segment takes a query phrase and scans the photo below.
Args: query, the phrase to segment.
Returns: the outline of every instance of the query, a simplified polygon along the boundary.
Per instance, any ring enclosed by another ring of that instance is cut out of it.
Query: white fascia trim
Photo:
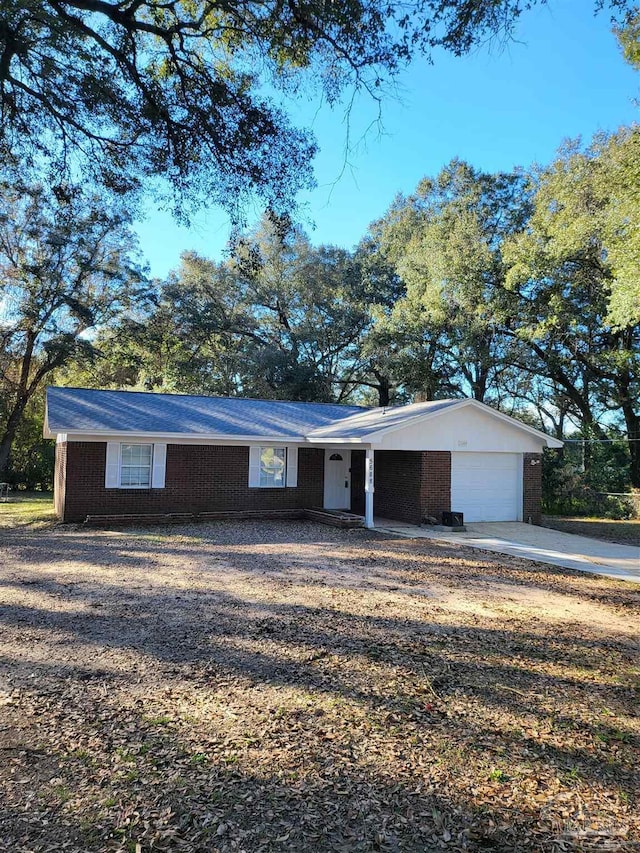
[[[233,436],[214,434],[171,433],[141,432],[119,432],[108,430],[64,430],[70,438],[93,440],[109,439],[114,441],[127,442],[143,441],[179,444],[187,441],[196,443],[200,441],[227,443],[245,446],[249,444],[274,445],[303,444],[307,443],[305,436],[293,436],[289,438],[265,436]],[[54,431],[53,436],[57,433],[61,431]]]
[[[59,431],[52,432],[51,437],[58,435],[67,435],[69,440],[79,440],[98,441],[107,439],[124,443],[137,441],[156,442],[179,444],[183,443],[214,442],[224,445],[236,445],[243,446],[252,445],[271,446],[304,445],[323,446],[327,444],[333,444],[345,445],[369,443],[368,437],[365,442],[360,437],[346,438],[314,439],[303,436],[295,436],[288,438],[264,436],[237,436],[231,437],[218,434],[159,433],[141,432],[118,432],[102,430],[87,431],[73,430]]]
[[[370,439],[368,436],[364,439],[357,437],[322,438],[322,437],[311,436],[305,439],[305,443],[315,446],[323,446],[328,444],[335,445],[345,445],[370,443]]]
[[[465,399],[439,410],[415,415],[391,426],[368,434],[367,441],[377,443],[386,435],[401,430],[418,421],[425,421],[436,418],[448,412],[455,411],[468,406],[478,408],[482,410],[513,427],[521,430],[543,441],[549,448],[559,448],[563,447],[563,442],[498,411],[483,403],[472,399]]]

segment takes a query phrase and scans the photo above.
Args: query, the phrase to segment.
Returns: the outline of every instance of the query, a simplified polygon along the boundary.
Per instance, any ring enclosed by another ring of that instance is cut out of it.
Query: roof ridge
[[[46,386],[46,390],[68,390],[101,393],[112,393],[133,394],[149,396],[223,400],[244,401],[249,401],[263,403],[286,403],[298,405],[316,405],[360,409],[363,414],[375,411],[376,407],[367,407],[356,404],[348,404],[336,402],[289,400],[275,398],[262,398],[239,396],[227,396],[210,394],[188,394],[177,392],[151,391],[144,391],[129,389],[90,388],[81,386],[65,386],[52,385]]]

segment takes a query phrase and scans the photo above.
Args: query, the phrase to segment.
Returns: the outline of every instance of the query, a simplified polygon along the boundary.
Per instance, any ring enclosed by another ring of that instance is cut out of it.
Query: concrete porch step
[[[305,517],[318,522],[343,528],[360,528],[364,526],[364,517],[345,510],[332,510],[321,508],[313,508],[305,510]]]

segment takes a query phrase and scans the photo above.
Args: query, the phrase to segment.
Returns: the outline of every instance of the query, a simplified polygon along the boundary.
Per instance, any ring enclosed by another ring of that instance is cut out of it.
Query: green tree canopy
[[[232,209],[247,193],[256,193],[276,211],[291,203],[295,191],[310,180],[309,163],[315,147],[309,136],[291,125],[277,100],[293,96],[299,87],[320,86],[328,100],[335,100],[346,86],[366,86],[376,96],[381,80],[417,52],[442,47],[459,55],[495,35],[507,38],[522,11],[545,0],[413,0],[409,3],[381,0],[264,0],[5,0],[0,6],[0,158],[22,166],[49,163],[53,174],[72,165],[98,177],[107,185],[122,192],[158,175],[169,180],[184,211],[185,200],[221,203]],[[621,23],[629,4],[623,0],[613,0],[612,4]]]
[[[120,209],[105,209],[103,200],[86,196],[78,190],[70,190],[63,196],[45,187],[0,183],[0,473],[6,471],[14,438],[29,403],[49,375],[83,351],[86,357],[92,354],[91,332],[131,302],[142,279],[142,271],[131,250],[135,243],[126,215]]]
[[[327,246],[314,248],[302,232],[282,230],[278,221],[268,217],[254,232],[243,236],[233,257],[219,263],[185,252],[179,268],[155,290],[152,304],[132,315],[125,316],[97,337],[96,346],[104,356],[91,367],[87,378],[90,384],[140,386],[145,388],[286,399],[332,401],[346,399],[358,385],[360,360],[359,341],[369,318],[364,303],[359,262],[346,250]]]
[[[523,236],[519,245],[527,246],[521,270],[518,266],[518,258],[514,255],[512,277],[527,276],[527,268],[540,252],[546,260],[583,259],[589,255],[591,265],[602,274],[605,284],[599,294],[604,301],[603,309],[609,324],[619,327],[640,323],[640,163],[640,128],[634,125],[610,135],[599,134],[586,149],[575,143],[566,145],[556,162],[533,177],[537,192],[535,214],[530,225],[528,236]]]
[[[622,23],[614,27],[614,32],[618,40],[624,59],[635,69],[640,71],[640,8],[636,7],[629,10]]]
[[[526,220],[528,201],[523,176],[513,174],[485,174],[455,159],[434,179],[424,179],[412,196],[397,199],[385,217],[373,227],[380,235],[381,248],[393,263],[406,288],[406,297],[397,302],[386,325],[411,344],[404,360],[422,366],[410,379],[405,368],[405,378],[412,390],[430,399],[435,395],[469,393],[480,401],[496,395],[496,378],[505,368],[505,340],[497,327],[494,304],[506,274],[501,252],[504,239],[518,230]]]
[[[506,331],[526,344],[538,364],[538,369],[561,387],[587,434],[604,437],[601,422],[606,411],[609,419],[621,419],[630,445],[632,485],[640,488],[640,282],[638,275],[640,256],[640,191],[639,130],[634,126],[608,136],[598,136],[586,150],[572,144],[564,149],[554,163],[533,176],[534,208],[525,228],[504,247],[504,256],[509,267],[506,291],[511,294],[503,319]]]

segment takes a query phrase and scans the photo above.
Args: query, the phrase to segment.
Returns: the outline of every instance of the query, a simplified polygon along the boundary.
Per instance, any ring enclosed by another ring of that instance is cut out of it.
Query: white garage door
[[[451,488],[451,510],[464,512],[464,521],[520,521],[522,509],[522,458],[520,454],[504,453],[453,452],[452,457]]]

